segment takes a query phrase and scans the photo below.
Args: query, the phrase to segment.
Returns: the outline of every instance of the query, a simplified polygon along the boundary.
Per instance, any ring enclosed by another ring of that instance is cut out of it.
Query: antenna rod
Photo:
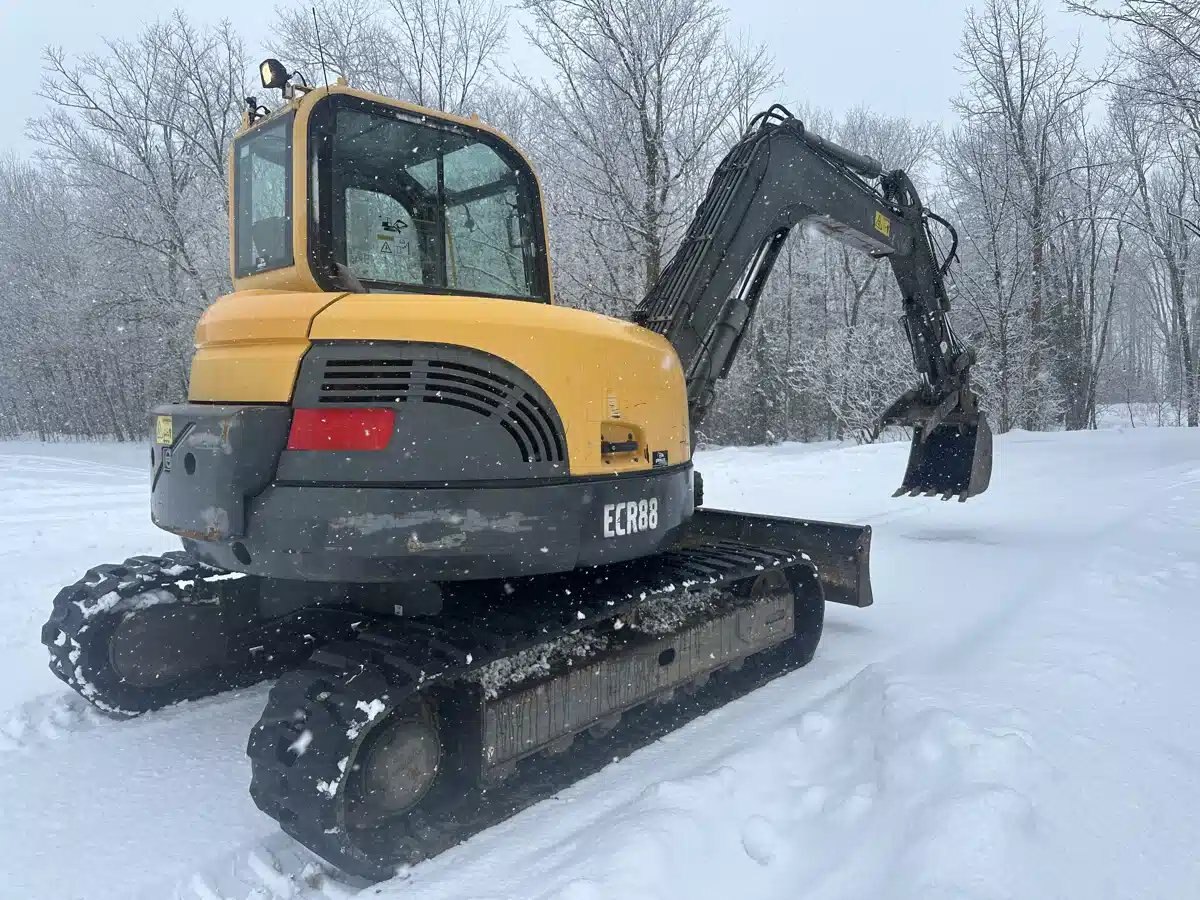
[[[328,77],[325,60],[322,41],[321,40],[316,6],[312,6],[312,12],[314,23],[314,28],[318,51],[321,63],[323,76],[327,93],[329,89]]]

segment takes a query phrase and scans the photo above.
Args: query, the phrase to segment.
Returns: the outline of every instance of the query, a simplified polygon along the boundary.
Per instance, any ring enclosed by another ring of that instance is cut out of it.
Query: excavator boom
[[[969,497],[986,490],[991,474],[991,434],[968,380],[975,353],[959,343],[948,321],[949,300],[943,280],[954,250],[943,264],[935,258],[928,220],[946,223],[925,209],[907,175],[899,169],[886,173],[880,163],[807,131],[801,121],[779,106],[754,119],[746,134],[721,162],[674,258],[634,312],[633,321],[666,337],[677,350],[686,375],[691,428],[698,428],[713,404],[717,382],[728,375],[784,240],[796,225],[809,225],[850,246],[889,261],[903,297],[903,321],[920,382],[882,413],[882,423],[913,426],[915,436],[901,493]]]

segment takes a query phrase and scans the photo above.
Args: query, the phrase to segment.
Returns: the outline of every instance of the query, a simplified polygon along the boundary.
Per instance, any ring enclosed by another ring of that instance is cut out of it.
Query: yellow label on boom
[[[874,216],[874,226],[877,231],[886,237],[890,237],[891,225],[890,220],[883,214],[877,211]]]
[[[171,415],[160,415],[156,417],[156,443],[160,445],[171,445],[173,442],[173,420]]]

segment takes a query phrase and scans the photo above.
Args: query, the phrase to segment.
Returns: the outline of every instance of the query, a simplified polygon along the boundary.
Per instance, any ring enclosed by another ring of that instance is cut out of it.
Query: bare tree
[[[277,52],[301,68],[304,76],[316,78],[323,67],[358,87],[453,112],[472,112],[506,38],[507,19],[504,7],[490,0],[388,0],[386,6],[372,0],[323,0],[316,8],[316,23],[310,8],[277,7]]]
[[[1135,59],[1150,64],[1150,68],[1178,68],[1181,73],[1186,72],[1186,63],[1190,61],[1193,68],[1190,74],[1197,78],[1195,67],[1200,65],[1200,0],[1065,0],[1065,5],[1069,10],[1131,27],[1140,43],[1127,48]],[[1168,88],[1162,100],[1176,104],[1200,104],[1200,86],[1190,78],[1174,86],[1169,79],[1151,87],[1152,91]],[[1140,51],[1151,51],[1151,55],[1142,55]]]
[[[550,132],[546,164],[557,166],[570,194],[558,209],[577,226],[581,238],[599,248],[605,275],[574,285],[600,295],[608,309],[621,310],[657,279],[666,255],[690,213],[710,166],[717,136],[742,121],[753,102],[779,80],[766,49],[732,42],[727,38],[727,14],[710,0],[525,0],[523,7],[529,15],[528,39],[546,56],[554,78],[544,82],[520,74],[515,77],[533,99]]]
[[[941,176],[928,201],[959,228],[961,262],[950,285],[959,333],[981,352],[974,376],[998,427],[1086,427],[1102,420],[1106,405],[1127,404],[1130,422],[1195,423],[1200,419],[1200,226],[1200,0],[1069,0],[1071,9],[1113,22],[1116,41],[1111,68],[1093,79],[1080,70],[1077,48],[1057,46],[1044,25],[1039,0],[983,0],[966,16],[960,60],[969,84],[955,103],[961,121],[942,139],[933,128],[857,108],[840,118],[818,109],[795,107],[810,128],[911,172],[926,185],[934,146]],[[204,26],[176,13],[81,56],[48,50],[44,93],[50,110],[28,126],[40,149],[32,161],[0,157],[0,310],[11,326],[0,350],[0,434],[140,437],[147,406],[185,391],[193,325],[202,308],[228,287],[226,163],[250,69],[241,44],[228,24]],[[778,79],[764,50],[730,35],[721,0],[522,0],[528,35],[547,61],[549,76],[497,77],[506,34],[503,0],[319,0],[315,24],[310,8],[280,6],[276,54],[319,85],[323,68],[366,89],[460,112],[475,112],[509,132],[537,163],[547,200],[559,297],[573,304],[621,315],[657,274],[704,189],[709,172]],[[783,248],[740,357],[702,438],[737,443],[823,438],[878,440],[877,410],[911,381],[911,360],[896,321],[900,298],[882,265],[816,235],[797,232]]]
[[[965,93],[954,101],[963,120],[991,122],[990,133],[1015,162],[1022,190],[1018,196],[1027,228],[1029,287],[1028,314],[1031,342],[1024,388],[1035,396],[1023,423],[1029,428],[1039,427],[1050,406],[1046,390],[1045,354],[1040,346],[1047,296],[1047,253],[1060,165],[1057,143],[1065,121],[1080,115],[1081,100],[1093,83],[1080,72],[1078,43],[1064,55],[1053,49],[1038,0],[984,0],[979,9],[968,12],[959,58],[969,82]]]
[[[940,150],[949,190],[951,216],[957,225],[962,243],[955,283],[960,310],[965,306],[974,314],[981,331],[981,360],[975,371],[977,385],[988,399],[995,425],[1001,432],[1009,430],[1026,417],[1024,385],[1029,351],[1027,250],[1024,230],[1018,211],[1019,179],[1014,162],[993,135],[995,122],[967,122],[948,136]]]
[[[107,41],[102,52],[73,58],[57,48],[46,50],[43,92],[52,109],[29,123],[28,134],[42,146],[35,168],[8,165],[5,209],[37,243],[8,243],[0,257],[0,267],[20,283],[32,306],[22,314],[32,332],[6,350],[3,364],[19,370],[27,395],[21,404],[8,403],[41,433],[109,434],[124,438],[142,435],[145,410],[155,399],[184,392],[194,319],[228,285],[225,158],[238,121],[246,62],[242,46],[227,24],[199,29],[178,13],[128,39]]]
[[[125,297],[182,306],[184,315],[194,315],[228,284],[224,252],[225,158],[240,115],[242,87],[236,73],[246,71],[246,54],[227,23],[203,30],[194,28],[180,12],[168,20],[150,25],[136,38],[105,42],[105,52],[72,58],[56,48],[47,49],[42,94],[52,105],[51,112],[30,122],[29,135],[43,146],[45,159],[72,172],[78,185],[105,212],[85,225],[94,240],[150,260],[148,291],[129,290]]]
[[[1186,226],[1189,205],[1194,205],[1193,184],[1200,175],[1200,165],[1170,132],[1155,128],[1154,121],[1129,93],[1122,93],[1113,107],[1113,119],[1133,173],[1133,211],[1151,254],[1151,277],[1161,278],[1160,290],[1155,292],[1160,298],[1161,318],[1171,354],[1177,359],[1181,391],[1188,424],[1195,427],[1200,417],[1200,378],[1197,373],[1194,301],[1189,301],[1189,270],[1197,242]]]
[[[396,81],[390,65],[390,35],[378,0],[321,0],[314,6],[278,5],[275,10],[275,38],[272,51],[311,83],[327,75],[332,79],[343,77],[351,84],[367,91],[388,93],[394,90]]]
[[[407,95],[422,104],[456,112],[468,111],[483,76],[504,45],[506,33],[506,16],[504,9],[490,0],[389,0],[398,28],[400,39],[395,48],[394,69]]]
[[[1125,26],[1116,48],[1124,66],[1115,81],[1120,131],[1132,162],[1137,213],[1165,278],[1164,292],[1168,298],[1170,353],[1178,359],[1178,376],[1188,425],[1200,426],[1200,336],[1196,324],[1200,314],[1200,287],[1193,272],[1198,237],[1187,224],[1200,208],[1200,0],[1120,0],[1111,3],[1098,0],[1073,0],[1067,4],[1072,10]]]
[[[1049,271],[1055,303],[1050,315],[1056,375],[1064,390],[1064,424],[1069,430],[1094,426],[1097,385],[1106,354],[1125,244],[1122,224],[1130,203],[1131,185],[1126,166],[1118,165],[1119,147],[1112,132],[1091,128],[1085,120],[1076,117],[1063,124],[1071,130],[1060,135],[1059,143],[1063,149],[1063,196],[1055,212],[1054,231],[1048,244],[1051,257]]]

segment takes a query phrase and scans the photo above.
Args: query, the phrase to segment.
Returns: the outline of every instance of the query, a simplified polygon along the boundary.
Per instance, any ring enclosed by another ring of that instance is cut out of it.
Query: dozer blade
[[[814,565],[826,600],[864,608],[874,603],[869,570],[871,527],[864,526],[787,518],[703,508],[698,510],[686,526],[678,542],[684,546],[706,542],[724,541],[790,550],[800,553]]]
[[[978,412],[970,414],[957,413],[951,421],[944,421],[927,431],[920,425],[915,426],[909,457],[903,482],[894,496],[913,495],[940,496],[947,500],[957,495],[960,502],[984,492],[989,486],[992,467],[992,435],[984,413]]]

